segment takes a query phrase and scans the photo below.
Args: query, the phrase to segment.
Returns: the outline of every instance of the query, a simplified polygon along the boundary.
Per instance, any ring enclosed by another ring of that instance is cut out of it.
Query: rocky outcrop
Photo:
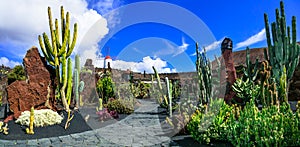
[[[50,66],[48,66],[46,60],[40,56],[38,49],[36,47],[32,47],[32,48],[28,50],[23,62],[26,74],[26,81],[16,81],[11,84],[7,87],[7,92],[8,96],[7,99],[10,106],[10,110],[14,113],[14,118],[18,118],[23,111],[28,110],[33,106],[36,109],[50,108],[55,110],[55,97],[53,85],[55,76],[50,73],[55,73],[53,68]]]

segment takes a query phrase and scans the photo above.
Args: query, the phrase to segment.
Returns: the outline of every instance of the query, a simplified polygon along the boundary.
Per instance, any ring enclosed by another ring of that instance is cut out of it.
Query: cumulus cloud
[[[104,18],[94,10],[87,8],[87,2],[84,0],[58,0],[60,1],[46,0],[41,1],[31,0],[24,1],[22,0],[15,0],[11,1],[3,1],[0,6],[0,11],[3,13],[0,13],[0,22],[0,46],[3,48],[14,48],[14,53],[16,54],[11,54],[11,56],[19,56],[19,54],[24,55],[20,58],[24,57],[26,50],[33,46],[39,47],[37,36],[45,32],[50,36],[48,22],[47,7],[50,6],[52,11],[52,18],[60,18],[60,6],[64,6],[65,12],[69,11],[71,18],[71,30],[72,32],[74,22],[78,22],[78,35],[77,44],[74,50],[75,53],[80,53],[82,58],[94,58],[97,56],[95,54],[98,48],[97,43],[108,33],[107,22],[105,18]],[[8,45],[13,43],[14,47],[8,46]],[[91,28],[96,29],[92,31]],[[78,49],[79,46],[83,48]]]
[[[1,57],[0,60],[0,65],[4,65],[12,68],[16,66],[17,65],[21,65],[21,63],[15,61],[9,60],[9,59],[5,57]]]
[[[142,72],[153,73],[152,65],[153,66],[154,66],[160,74],[161,73],[167,73],[176,72],[176,69],[174,68],[169,68],[166,61],[163,60],[159,58],[154,58],[154,59],[149,56],[145,56],[147,57],[143,57],[143,59],[139,62],[129,62],[121,60],[113,60],[111,64],[111,67],[115,69],[127,70],[127,69],[131,70],[135,72]],[[97,60],[95,64],[98,67],[103,67],[104,63],[104,58],[100,58],[102,59]]]
[[[236,44],[236,45],[235,49],[239,49],[240,48],[249,46],[258,42],[262,41],[266,39],[265,30],[266,29],[262,29],[260,32],[252,36],[244,41],[241,42]]]

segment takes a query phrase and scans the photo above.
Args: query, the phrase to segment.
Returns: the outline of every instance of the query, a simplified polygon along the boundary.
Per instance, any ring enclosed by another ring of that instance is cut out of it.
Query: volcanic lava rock
[[[28,110],[33,106],[36,109],[51,108],[49,109],[55,110],[55,94],[53,88],[55,76],[55,72],[53,68],[47,64],[45,58],[41,57],[37,48],[33,47],[28,50],[26,55],[23,60],[23,64],[25,69],[26,77],[26,81],[16,81],[11,84],[7,87],[7,92],[8,96],[7,99],[10,106],[10,110],[14,113],[14,118],[18,118],[23,111]],[[45,105],[48,99],[48,105]]]

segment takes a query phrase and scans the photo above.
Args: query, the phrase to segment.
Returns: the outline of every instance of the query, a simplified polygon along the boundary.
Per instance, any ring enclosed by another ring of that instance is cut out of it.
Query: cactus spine
[[[66,17],[66,19],[64,15],[64,10],[62,6],[61,7],[61,38],[59,34],[60,32],[58,25],[58,19],[55,19],[55,26],[53,26],[52,18],[51,9],[52,8],[48,7],[48,13],[49,23],[51,38],[51,45],[49,39],[46,33],[44,32],[42,36],[40,34],[38,37],[40,46],[43,53],[45,57],[49,64],[55,67],[56,72],[57,84],[58,82],[56,89],[56,97],[61,98],[62,101],[65,109],[67,112],[70,111],[69,106],[67,102],[67,100],[71,99],[71,95],[70,91],[69,91],[72,83],[68,82],[69,77],[67,77],[67,69],[72,70],[71,66],[67,68],[67,63],[66,63],[70,56],[74,48],[76,42],[77,34],[77,23],[74,24],[74,29],[72,41],[71,43],[69,24],[70,26],[70,19],[69,12],[67,12]],[[65,94],[67,90],[67,97]]]
[[[282,100],[286,101],[288,91],[289,87],[289,83],[297,66],[299,61],[300,47],[296,41],[296,18],[294,15],[292,18],[292,28],[286,26],[286,20],[285,15],[284,4],[282,0],[280,3],[280,10],[276,8],[276,21],[271,24],[272,38],[271,42],[271,35],[269,26],[268,15],[264,14],[265,25],[267,42],[268,46],[268,51],[265,50],[265,57],[267,57],[266,53],[270,56],[267,59],[272,67],[272,77],[274,77],[276,81],[277,86],[279,87],[278,91]],[[286,78],[287,86],[284,87],[280,86],[280,81],[284,79],[281,78]],[[286,69],[286,76],[284,76],[284,69]],[[284,93],[280,93],[284,91]]]
[[[28,134],[32,134],[30,135],[34,134],[33,128],[34,118],[34,107],[31,107],[30,111],[30,115],[29,122],[30,120],[29,124],[29,128],[26,128],[26,133]]]

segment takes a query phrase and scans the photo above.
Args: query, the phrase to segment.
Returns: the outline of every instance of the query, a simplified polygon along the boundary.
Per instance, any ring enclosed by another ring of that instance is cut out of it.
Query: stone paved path
[[[63,136],[48,138],[29,140],[0,140],[0,147],[3,146],[52,146],[56,147],[57,146],[101,146],[105,147],[110,146],[149,146],[170,146],[171,141],[170,137],[164,136],[164,132],[162,131],[161,127],[157,113],[158,109],[157,110],[158,105],[155,103],[150,101],[140,100],[141,105],[135,112],[124,119],[116,123],[97,129],[80,133]]]

